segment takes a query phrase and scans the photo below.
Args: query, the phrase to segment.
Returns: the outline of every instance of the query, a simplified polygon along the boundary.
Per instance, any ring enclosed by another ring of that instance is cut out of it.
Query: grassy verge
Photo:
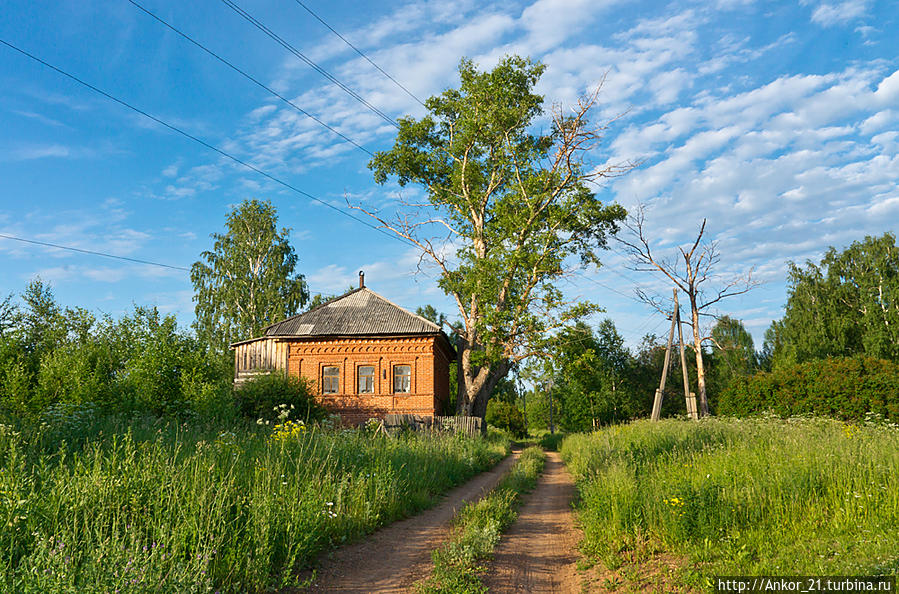
[[[436,495],[493,465],[506,454],[506,442],[451,436],[386,436],[354,431],[307,429],[301,424],[221,428],[120,419],[92,425],[89,431],[55,426],[24,430],[0,424],[0,591],[31,592],[256,592],[290,585],[298,569],[307,565],[318,553],[434,503]]]
[[[486,570],[484,562],[491,554],[505,529],[515,521],[520,495],[533,489],[544,465],[545,455],[539,447],[531,447],[524,450],[518,460],[498,487],[479,501],[467,505],[459,511],[454,521],[454,533],[451,539],[433,553],[434,571],[429,579],[417,584],[417,591],[421,593],[452,593],[457,594],[487,592],[480,579]]]
[[[561,455],[577,478],[581,498],[579,515],[585,532],[585,552],[601,558],[610,569],[633,567],[653,557],[676,556],[686,561],[675,577],[683,585],[704,587],[712,575],[867,575],[899,572],[899,430],[893,425],[859,426],[825,419],[707,419],[698,423],[672,420],[654,424],[642,421],[588,435],[572,435],[564,441]]]

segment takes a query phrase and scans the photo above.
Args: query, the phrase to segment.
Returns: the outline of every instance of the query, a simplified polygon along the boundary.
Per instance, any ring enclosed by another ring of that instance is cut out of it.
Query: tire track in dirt
[[[576,548],[581,536],[574,524],[571,504],[575,495],[575,485],[557,452],[547,452],[545,467],[536,487],[525,499],[517,520],[503,536],[497,548],[485,583],[491,593],[568,593],[581,591],[580,579],[576,567],[579,556]]]
[[[479,499],[497,485],[518,457],[519,452],[515,451],[495,467],[447,493],[443,501],[436,506],[410,518],[392,523],[359,542],[339,548],[323,557],[315,580],[307,592],[351,592],[356,593],[407,592],[417,580],[430,576],[432,568],[431,552],[446,540],[449,534],[450,523],[455,514],[465,503]]]

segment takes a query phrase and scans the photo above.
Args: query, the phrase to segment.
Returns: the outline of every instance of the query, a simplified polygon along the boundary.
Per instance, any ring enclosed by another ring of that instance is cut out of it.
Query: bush
[[[745,416],[767,411],[784,417],[803,414],[813,414],[848,420],[862,420],[868,412],[890,419],[899,419],[899,364],[889,361],[860,356],[848,358],[830,358],[808,362],[760,373],[737,382],[722,393],[718,406],[718,413],[724,415]]]
[[[492,400],[488,402],[485,419],[488,424],[507,431],[516,437],[521,438],[526,436],[524,418],[520,410],[513,404],[497,400]]]
[[[547,451],[559,451],[559,447],[565,437],[565,434],[558,431],[554,433],[546,433],[539,438],[539,442],[540,447]]]
[[[307,381],[303,378],[277,372],[269,374],[261,374],[243,384],[233,392],[240,412],[245,416],[253,420],[262,419],[266,421],[276,420],[278,416],[277,410],[280,405],[287,405],[291,411],[290,418],[311,421],[324,419],[327,415],[325,409],[315,400]]]

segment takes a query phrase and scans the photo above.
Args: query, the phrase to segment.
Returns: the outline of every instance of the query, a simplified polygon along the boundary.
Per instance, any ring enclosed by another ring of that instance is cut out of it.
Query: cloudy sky
[[[597,189],[602,200],[645,206],[647,229],[660,254],[692,241],[704,217],[708,236],[719,244],[721,277],[753,271],[763,284],[746,296],[722,303],[721,311],[744,320],[759,344],[766,327],[783,313],[786,262],[818,259],[829,246],[844,247],[864,236],[896,231],[899,209],[899,10],[893,0],[697,1],[544,0],[495,3],[455,0],[362,3],[333,0],[297,0],[200,0],[188,3],[157,0],[60,1],[52,3],[6,0],[0,27],[1,39],[271,176],[265,177],[83,86],[5,45],[0,52],[0,234],[188,268],[211,243],[209,234],[221,230],[230,207],[248,197],[271,199],[288,228],[312,292],[340,293],[353,283],[361,268],[371,288],[409,308],[430,302],[453,316],[452,306],[427,272],[416,274],[416,253],[340,212],[351,201],[389,210],[401,195],[395,185],[376,186],[366,166],[372,152],[390,147],[395,130],[387,119],[425,112],[417,101],[456,85],[458,60],[468,56],[485,69],[507,54],[528,55],[548,66],[539,86],[547,105],[570,105],[605,79],[594,119],[616,118],[594,160],[640,160],[640,168]],[[36,275],[51,283],[60,302],[118,316],[135,304],[153,304],[188,324],[193,318],[192,287],[185,271],[127,262],[0,238],[0,293],[18,292]],[[632,347],[648,332],[665,333],[665,319],[634,299],[635,288],[668,291],[659,278],[629,269],[619,246],[613,246],[602,267],[565,282],[568,295],[600,302]],[[141,6],[257,80],[255,84],[143,11]],[[398,82],[391,80],[327,28],[323,20]]]

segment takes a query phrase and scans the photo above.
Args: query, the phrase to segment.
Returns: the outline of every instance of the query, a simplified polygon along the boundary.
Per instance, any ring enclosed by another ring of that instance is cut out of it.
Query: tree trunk
[[[471,364],[471,348],[467,340],[460,336],[457,340],[457,388],[456,409],[457,415],[478,417],[484,419],[489,398],[499,381],[507,375],[511,367],[509,363],[505,361],[488,365],[483,367],[476,367]]]
[[[699,313],[695,298],[691,295],[691,312],[693,333],[697,372],[697,380],[699,393],[700,417],[704,417],[709,415],[709,409],[707,397],[703,357],[702,350],[702,339],[700,334],[699,321]]]

